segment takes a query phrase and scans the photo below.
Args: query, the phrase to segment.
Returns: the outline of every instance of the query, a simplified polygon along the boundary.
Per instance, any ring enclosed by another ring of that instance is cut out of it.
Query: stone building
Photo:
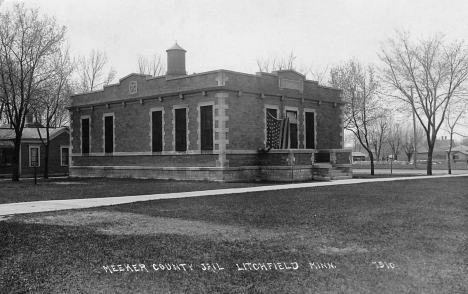
[[[289,181],[351,177],[350,150],[344,150],[342,118],[344,104],[340,96],[340,90],[322,86],[314,81],[306,80],[305,76],[292,70],[283,70],[271,73],[246,74],[227,70],[219,70],[187,75],[185,67],[185,50],[176,44],[167,51],[167,75],[154,77],[140,74],[131,74],[119,80],[117,84],[106,86],[103,90],[71,96],[71,161],[70,176],[125,177],[228,181],[264,180]],[[281,134],[286,144],[280,149],[271,148],[278,135],[276,121],[287,127]]]

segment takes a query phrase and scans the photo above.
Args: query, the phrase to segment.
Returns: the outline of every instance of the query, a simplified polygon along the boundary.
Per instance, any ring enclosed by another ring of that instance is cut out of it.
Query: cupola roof
[[[176,41],[175,45],[174,45],[170,48],[166,50],[166,52],[170,50],[179,50],[186,51],[186,50],[180,47],[177,43]]]

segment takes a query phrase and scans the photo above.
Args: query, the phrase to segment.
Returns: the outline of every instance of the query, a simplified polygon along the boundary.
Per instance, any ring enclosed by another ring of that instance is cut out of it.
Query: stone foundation
[[[352,178],[352,165],[345,162],[351,153],[346,150],[321,150],[316,155],[314,150],[272,150],[258,153],[253,150],[249,152],[241,152],[231,151],[223,157],[226,165],[216,166],[216,160],[220,158],[218,154],[157,155],[121,156],[111,156],[73,157],[74,166],[70,166],[70,177],[95,177],[128,178],[167,179],[230,182],[267,181],[288,182],[319,180],[335,180],[347,178]],[[199,165],[187,168],[186,164]]]
[[[259,168],[260,174],[260,179],[264,181],[294,182],[297,181],[309,181],[313,179],[312,165],[307,166],[267,166]]]
[[[97,177],[120,178],[170,179],[177,180],[219,181],[217,182],[241,182],[256,181],[260,180],[265,181],[273,181],[288,182],[312,180],[312,166],[282,166],[262,167],[254,166],[232,167],[158,167],[136,166],[88,166],[84,167],[70,167],[70,177]]]

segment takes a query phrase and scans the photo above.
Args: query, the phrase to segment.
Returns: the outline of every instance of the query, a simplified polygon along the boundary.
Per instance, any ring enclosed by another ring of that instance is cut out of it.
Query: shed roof
[[[452,154],[455,154],[460,153],[466,155],[468,155],[468,151],[452,151]]]
[[[24,128],[23,130],[22,139],[25,140],[25,139],[40,140],[41,137],[46,139],[46,128]],[[8,128],[0,128],[0,140],[12,140],[16,137],[14,129]],[[63,132],[66,131],[68,132],[68,127],[61,127],[59,128],[50,128],[49,131],[50,138],[53,138]]]
[[[460,152],[464,151],[467,152],[468,150],[468,146],[461,145],[459,146],[453,147],[451,150],[451,152],[455,152],[460,151]],[[445,150],[448,151],[448,150],[449,149]]]

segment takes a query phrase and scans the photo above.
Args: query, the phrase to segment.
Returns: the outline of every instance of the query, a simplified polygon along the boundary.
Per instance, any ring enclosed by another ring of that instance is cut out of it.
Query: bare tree
[[[359,151],[361,150],[361,146],[360,146],[358,141],[354,134],[354,133],[347,131],[345,133],[345,146],[351,146],[352,150],[355,151]]]
[[[50,61],[52,57],[59,49],[65,37],[66,29],[57,25],[54,18],[46,16],[40,17],[37,9],[27,9],[21,4],[15,4],[12,10],[0,13],[0,98],[4,105],[6,115],[15,132],[13,160],[13,165],[12,181],[19,181],[19,167],[20,145],[26,117],[34,100],[40,93],[43,84],[53,76],[53,68]]]
[[[290,69],[299,72],[305,76],[309,75],[312,79],[316,81],[320,84],[326,84],[329,74],[329,64],[327,64],[325,68],[320,68],[312,64],[310,66],[306,66],[302,64],[298,65],[295,63],[297,56],[295,56],[294,52],[290,52],[288,55],[284,56],[279,55],[275,55],[264,58],[257,58],[256,60],[259,71],[268,73],[274,71]]]
[[[89,92],[97,90],[108,84],[113,81],[116,75],[116,71],[112,68],[105,75],[106,66],[108,62],[107,54],[105,52],[93,49],[90,52],[88,57],[80,57],[78,66],[79,84],[79,92]]]
[[[389,144],[392,151],[392,160],[398,160],[398,155],[403,145],[404,131],[403,126],[399,123],[392,122],[390,125],[389,133],[387,139],[388,144]]]
[[[54,54],[52,62],[53,70],[54,74],[52,78],[43,84],[40,92],[32,107],[35,113],[37,121],[40,121],[45,128],[46,133],[44,138],[43,138],[38,126],[37,130],[42,143],[45,147],[44,170],[44,178],[49,178],[49,154],[50,132],[50,128],[55,128],[60,127],[69,120],[64,116],[67,111],[68,101],[70,90],[71,77],[74,70],[74,65],[71,60],[68,46],[64,46]]]
[[[294,52],[290,52],[287,56],[280,56],[276,55],[265,58],[257,58],[257,65],[260,72],[268,72],[280,70],[290,69],[295,70],[299,72],[303,72],[301,70],[297,70],[294,62],[298,56],[295,56]]]
[[[138,55],[138,73],[143,74],[145,74],[153,76],[159,76],[164,74],[166,69],[165,66],[165,62],[163,58],[159,54],[155,54],[150,58],[148,58],[141,55]]]
[[[352,60],[342,65],[336,66],[331,69],[330,80],[329,84],[334,87],[342,89],[344,101],[348,103],[345,108],[344,121],[344,127],[353,133],[359,141],[363,148],[368,152],[371,163],[371,175],[374,175],[374,156],[372,151],[371,138],[371,133],[381,115],[381,108],[377,94],[380,86],[375,74],[375,70],[373,66],[365,66],[356,60]]]
[[[330,64],[328,64],[323,68],[324,67],[319,67],[313,64],[311,64],[307,70],[307,74],[311,76],[313,80],[317,81],[318,83],[322,85],[326,85],[328,81],[326,80],[329,76],[329,70]]]
[[[446,129],[450,135],[450,143],[449,148],[447,152],[448,166],[448,174],[452,174],[451,167],[451,155],[453,144],[453,136],[455,133],[455,129],[459,122],[461,118],[465,117],[468,106],[468,99],[458,99],[458,101],[454,101],[447,109],[446,114],[445,112],[446,118]]]
[[[415,113],[425,132],[428,146],[427,174],[432,175],[432,157],[437,135],[446,117],[445,113],[451,102],[453,97],[466,95],[466,83],[468,79],[468,51],[463,42],[454,42],[450,44],[444,44],[444,35],[438,34],[431,37],[415,41],[411,39],[409,33],[397,32],[397,39],[389,39],[383,47],[380,56],[385,65],[382,71],[383,79],[392,91],[396,91],[395,97],[405,102]]]
[[[468,136],[463,135],[463,137],[459,142],[460,145],[468,146]]]
[[[4,115],[5,103],[2,98],[1,100],[0,98],[0,124],[2,124],[3,119]]]
[[[370,145],[374,150],[375,155],[377,160],[379,161],[381,157],[381,152],[382,146],[388,138],[388,133],[391,125],[391,119],[389,115],[389,111],[384,109],[383,109],[377,117],[375,123],[368,129],[370,130],[369,135]]]
[[[412,125],[403,126],[402,131],[401,147],[403,151],[407,157],[407,161],[410,162],[412,158],[417,146],[414,145],[414,142],[416,142],[416,145],[424,141],[424,137],[425,137],[424,131],[421,127],[417,127],[416,130],[416,140],[414,137],[414,126]]]

